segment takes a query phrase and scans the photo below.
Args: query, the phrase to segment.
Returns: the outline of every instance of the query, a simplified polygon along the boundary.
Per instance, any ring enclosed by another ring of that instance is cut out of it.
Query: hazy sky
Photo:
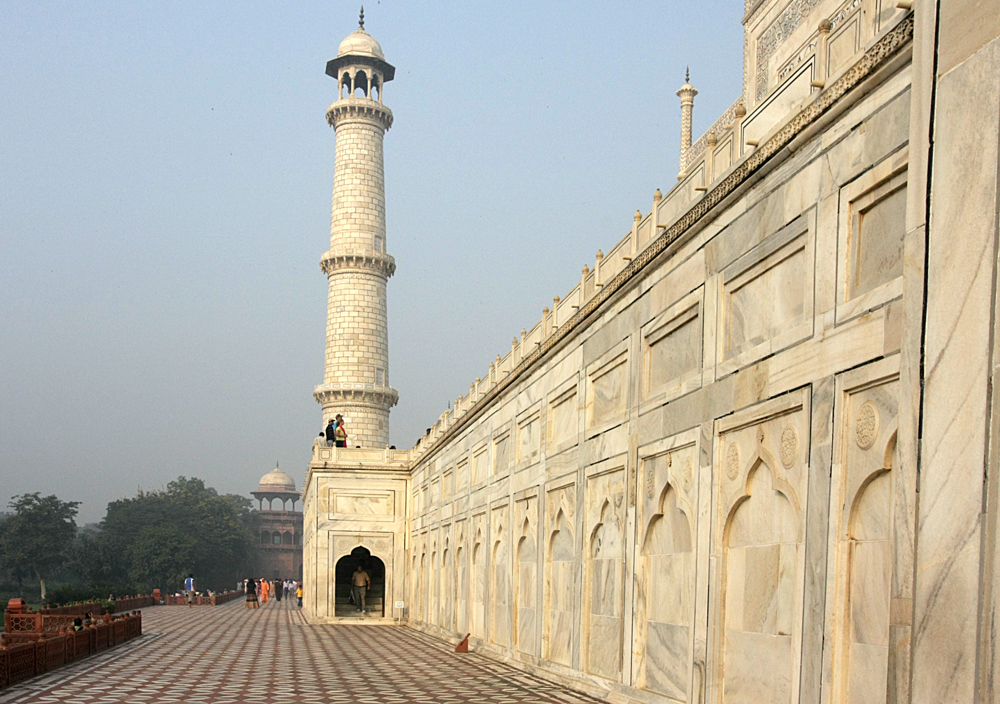
[[[318,258],[328,248],[335,134],[323,117],[337,86],[323,71],[343,38],[357,27],[358,2],[180,2],[8,0],[0,5],[0,440],[0,500],[33,490],[81,501],[81,521],[100,520],[108,501],[188,475],[201,477],[223,492],[248,493],[277,460],[301,485],[322,414],[311,393],[323,376],[326,286]],[[389,283],[390,381],[401,397],[391,416],[391,442],[406,449],[518,334],[578,281],[581,267],[626,234],[636,208],[648,213],[655,189],[669,190],[678,173],[679,88],[687,64],[696,87],[695,138],[741,93],[743,2],[408,2],[384,0],[366,5],[366,26],[397,70],[383,97],[396,119],[385,140],[388,246],[398,270]]]

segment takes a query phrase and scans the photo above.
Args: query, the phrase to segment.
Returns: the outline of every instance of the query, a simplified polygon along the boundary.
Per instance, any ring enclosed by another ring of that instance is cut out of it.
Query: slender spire
[[[689,65],[686,69],[685,82],[689,84]],[[362,9],[362,16],[363,14],[363,7]],[[362,24],[363,26],[363,21]]]
[[[362,4],[360,11],[359,24],[359,29],[364,30],[364,9]]]

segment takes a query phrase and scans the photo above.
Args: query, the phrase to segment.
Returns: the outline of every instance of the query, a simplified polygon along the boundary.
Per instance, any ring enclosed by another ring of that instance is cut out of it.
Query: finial
[[[363,30],[364,28],[364,9],[362,4],[360,11],[359,24],[359,29]]]
[[[686,67],[685,80],[686,83],[689,83],[689,67],[690,66]],[[362,27],[363,25],[363,7],[362,9]]]
[[[634,220],[637,222],[641,220],[642,216],[641,211],[637,209],[634,215]]]

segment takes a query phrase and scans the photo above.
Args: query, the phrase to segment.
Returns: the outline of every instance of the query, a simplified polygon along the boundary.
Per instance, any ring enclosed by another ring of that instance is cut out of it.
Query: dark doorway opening
[[[368,616],[383,617],[385,612],[384,606],[385,568],[381,559],[372,555],[368,549],[358,546],[350,554],[339,559],[335,568],[335,616],[344,618],[363,617],[357,612],[358,606],[350,603],[351,596],[352,576],[359,563],[369,575],[371,586],[366,595],[366,608]]]

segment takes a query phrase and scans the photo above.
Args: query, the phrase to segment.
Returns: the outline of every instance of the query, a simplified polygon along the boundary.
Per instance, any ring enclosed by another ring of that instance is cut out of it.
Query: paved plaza
[[[247,611],[240,601],[217,607],[156,607],[143,611],[143,636],[122,646],[0,692],[0,704],[27,702],[203,702],[214,704],[233,702],[316,702],[352,702],[357,704],[557,702],[567,704],[597,701],[474,653],[457,655],[450,644],[403,627],[364,625],[308,626],[291,600],[280,602],[272,602],[257,611]]]

